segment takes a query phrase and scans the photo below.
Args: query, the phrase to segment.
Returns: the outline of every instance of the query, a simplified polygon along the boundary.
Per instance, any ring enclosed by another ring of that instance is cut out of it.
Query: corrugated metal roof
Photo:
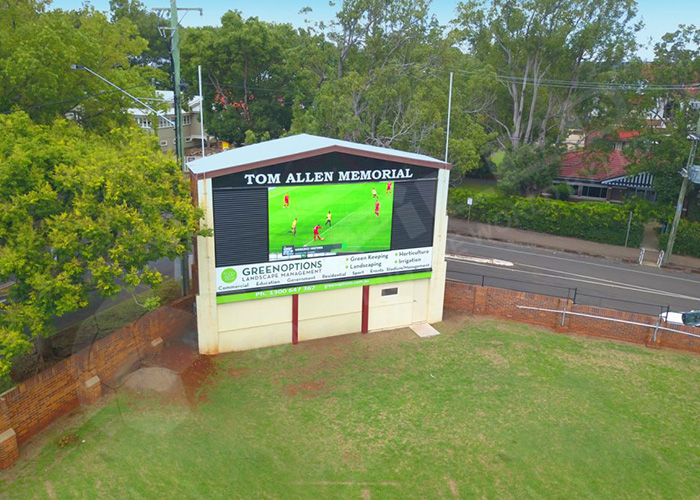
[[[216,154],[187,163],[189,170],[195,174],[205,174],[245,167],[254,164],[258,166],[273,165],[277,159],[282,162],[297,158],[314,156],[315,150],[320,154],[337,151],[363,156],[378,157],[388,160],[411,164],[416,164],[438,168],[450,167],[441,161],[425,155],[405,152],[392,149],[373,146],[306,134],[300,134],[242,147]]]
[[[653,189],[653,184],[654,178],[652,174],[644,172],[635,175],[623,176],[602,181],[602,184],[620,187],[624,187],[644,189]]]

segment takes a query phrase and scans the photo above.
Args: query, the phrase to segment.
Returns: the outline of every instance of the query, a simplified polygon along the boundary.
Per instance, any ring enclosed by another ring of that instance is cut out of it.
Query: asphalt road
[[[448,278],[479,284],[484,280],[484,285],[572,298],[576,294],[576,303],[586,304],[648,314],[659,314],[669,305],[671,311],[687,311],[700,308],[700,275],[691,273],[630,264],[599,258],[580,256],[573,254],[454,235],[450,235],[447,242],[448,264]]]

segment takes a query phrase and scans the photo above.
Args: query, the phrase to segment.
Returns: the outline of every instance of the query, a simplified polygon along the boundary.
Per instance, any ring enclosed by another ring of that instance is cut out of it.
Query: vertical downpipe
[[[292,344],[298,344],[298,301],[300,295],[296,294],[292,296]]]
[[[369,298],[370,286],[368,285],[364,285],[362,291],[362,318],[361,333],[365,334],[368,333],[368,326],[369,304]]]

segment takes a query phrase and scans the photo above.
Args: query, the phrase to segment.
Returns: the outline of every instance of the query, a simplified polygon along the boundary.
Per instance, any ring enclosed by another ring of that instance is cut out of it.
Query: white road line
[[[514,265],[512,262],[495,259],[485,258],[472,256],[468,256],[453,254],[446,254],[446,258],[451,260],[469,262],[479,263],[484,264],[489,264],[497,266],[508,267],[513,267]]]
[[[560,274],[565,275],[574,276],[580,278],[596,280],[602,284],[609,283],[626,285],[629,287],[642,291],[657,290],[648,287],[622,282],[601,278],[558,270],[520,263],[517,264],[520,266],[527,267]],[[562,276],[562,279],[570,279],[563,276]],[[670,294],[673,292],[667,292]]]
[[[617,282],[609,283],[602,283],[598,281],[595,281],[544,274],[540,272],[529,271],[507,268],[503,268],[504,271],[534,275],[542,277],[546,277],[575,282],[585,283],[612,288],[623,289],[634,291],[641,293],[691,300],[700,300],[700,297],[695,297],[667,292],[661,290],[649,289],[641,290],[625,284],[617,284]],[[488,265],[474,263],[470,265],[485,267],[494,267]],[[534,285],[547,286],[547,284],[537,283],[533,283]],[[494,279],[500,279],[496,276],[488,276]]]
[[[511,249],[500,246],[495,246],[478,243],[474,243],[460,239],[455,239],[453,235],[447,239],[450,240],[465,244],[517,253],[570,262],[574,262],[580,264],[619,270],[623,269],[628,272],[650,276],[659,277],[693,283],[700,283],[700,280],[696,280],[665,275],[666,274],[651,273],[625,267],[614,266],[591,262],[537,253]],[[556,252],[556,251],[549,249],[541,249],[547,252]]]
[[[641,291],[655,291],[657,290],[629,283],[615,281],[591,276],[568,272],[560,270],[520,263],[517,263],[517,266],[527,267],[552,273],[556,273],[599,282],[602,285],[606,283],[621,285],[625,285],[631,289],[635,289]],[[512,267],[513,263],[506,261],[500,261],[496,259],[488,259],[476,257],[447,254],[445,258],[452,260],[474,263],[500,265],[497,263],[504,263],[506,267]],[[560,279],[571,279],[566,276],[559,276]],[[539,273],[535,273],[542,276],[552,276]]]

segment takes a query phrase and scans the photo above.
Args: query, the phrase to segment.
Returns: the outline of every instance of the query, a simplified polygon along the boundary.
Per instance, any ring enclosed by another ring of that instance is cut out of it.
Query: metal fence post
[[[654,330],[653,338],[653,342],[656,342],[658,329],[659,329],[661,319],[659,318],[657,318],[656,326]]]
[[[563,327],[565,326],[565,322],[568,305],[568,299],[562,311],[562,317],[561,326]]]

